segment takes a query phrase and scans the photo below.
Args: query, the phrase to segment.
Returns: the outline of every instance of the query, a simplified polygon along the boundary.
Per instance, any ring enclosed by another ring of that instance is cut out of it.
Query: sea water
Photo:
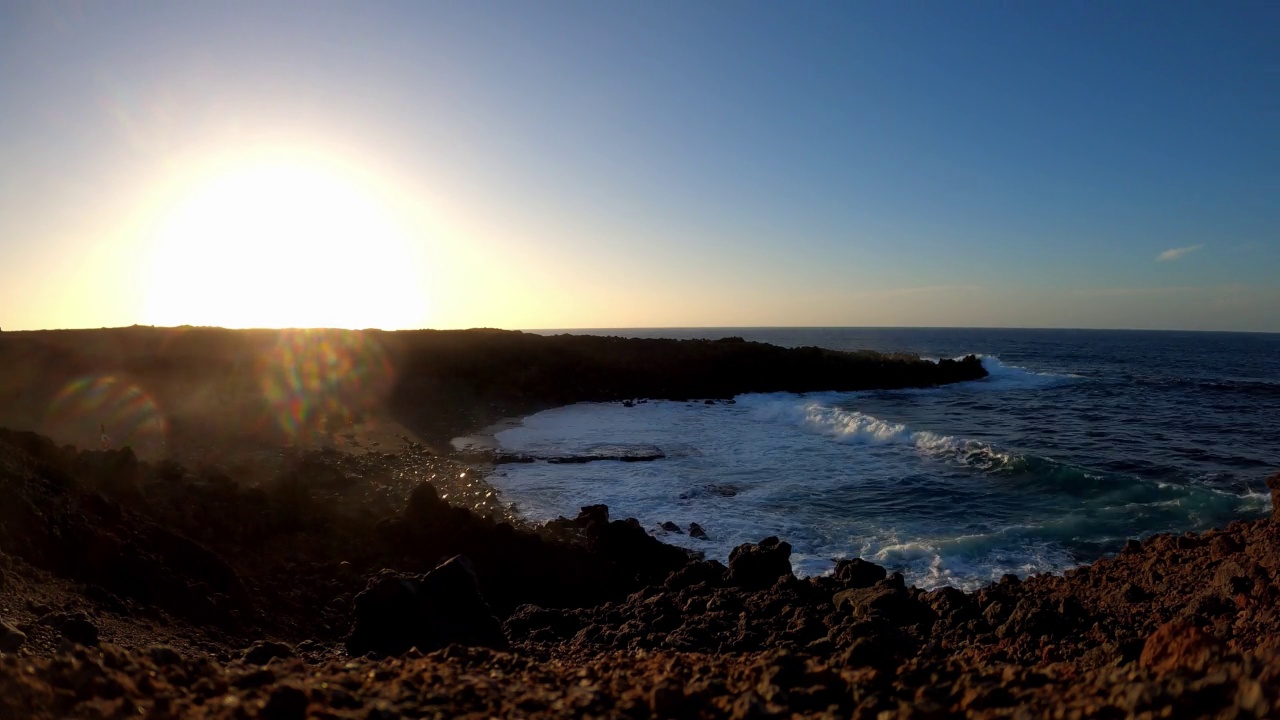
[[[607,503],[614,518],[634,517],[663,539],[724,561],[732,547],[776,534],[791,543],[797,574],[827,572],[837,558],[862,557],[905,574],[910,583],[975,588],[1009,574],[1058,572],[1116,551],[1127,540],[1157,533],[1201,530],[1263,515],[1270,506],[1263,479],[1280,468],[1280,335],[1111,331],[867,329],[727,329],[723,330],[574,331],[631,336],[717,338],[732,335],[781,345],[911,352],[931,358],[978,354],[991,376],[982,380],[923,390],[737,396],[735,404],[655,401],[634,405],[585,403],[539,413],[495,436],[503,450],[545,456],[661,453],[664,458],[649,462],[528,463],[499,466],[490,480],[524,517],[536,521],[576,515],[581,505]],[[696,522],[706,530],[707,540],[659,529],[668,520],[684,529]]]

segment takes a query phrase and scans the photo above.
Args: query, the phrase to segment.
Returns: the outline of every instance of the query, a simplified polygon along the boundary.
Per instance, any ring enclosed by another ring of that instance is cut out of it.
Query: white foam
[[[793,544],[793,566],[800,575],[828,572],[836,558],[858,553],[904,573],[910,582],[929,588],[943,583],[974,588],[1006,573],[1055,569],[1061,563],[1036,560],[1044,553],[1019,556],[1016,550],[993,552],[962,540],[906,535],[853,508],[821,510],[806,499],[821,503],[830,492],[848,488],[849,483],[912,472],[924,457],[957,462],[957,466],[983,467],[1003,455],[985,445],[937,433],[927,432],[827,404],[849,400],[850,394],[825,393],[802,396],[783,394],[741,396],[735,406],[652,401],[629,409],[616,404],[582,404],[540,413],[494,436],[504,449],[515,452],[555,455],[573,454],[601,444],[656,445],[668,458],[644,463],[599,462],[581,465],[558,465],[539,462],[500,466],[490,480],[529,520],[542,521],[576,514],[580,506],[605,502],[615,517],[632,516],[665,541],[697,550],[724,562],[734,546],[775,534]],[[667,520],[685,529],[693,521],[703,526],[711,537],[706,541],[658,529]]]
[[[949,537],[923,538],[900,540],[896,532],[887,532],[883,537],[863,545],[860,551],[861,556],[876,563],[902,571],[909,583],[926,588],[948,585],[967,590],[977,589],[1008,574],[1024,577],[1031,574],[1045,572],[1061,572],[1080,564],[1069,553],[1046,542],[1023,542],[1010,535],[1011,527],[991,533],[965,534]]]
[[[1010,390],[1036,389],[1059,386],[1077,381],[1081,377],[1073,374],[1059,374],[1034,371],[1023,367],[1005,364],[997,355],[977,355],[988,374],[986,378],[963,384],[969,386],[979,386],[987,389]]]
[[[800,575],[828,572],[836,558],[860,556],[882,564],[922,587],[949,585],[973,589],[1011,573],[1018,575],[1062,571],[1078,563],[1067,547],[1082,541],[1096,548],[1145,529],[1143,516],[1189,527],[1232,512],[1261,511],[1270,500],[1265,493],[1234,494],[1209,486],[1160,483],[1107,485],[1087,496],[1073,494],[1079,484],[1099,480],[1082,469],[1061,480],[1049,461],[932,428],[923,430],[857,410],[862,393],[742,395],[734,405],[650,401],[630,408],[617,404],[581,404],[540,413],[494,435],[503,450],[549,456],[584,454],[597,447],[658,447],[666,459],[640,463],[606,461],[564,465],[539,462],[499,466],[490,481],[526,518],[538,522],[576,514],[582,505],[605,503],[615,518],[634,517],[664,541],[694,549],[724,562],[734,546],[776,534],[793,545],[793,566]],[[1022,387],[1064,379],[997,364],[996,387]],[[668,520],[685,529],[695,521],[711,536],[706,541],[658,529]],[[982,518],[969,517],[946,504],[964,490]],[[1025,508],[1007,495],[1031,484]],[[985,513],[986,494],[1005,511]],[[971,392],[976,383],[968,391],[954,385],[940,392]]]
[[[743,396],[745,406],[752,408],[758,419],[769,421],[786,421],[810,431],[826,435],[840,442],[860,444],[895,444],[913,447],[922,454],[938,458],[951,459],[979,469],[990,470],[1011,465],[1022,459],[1017,454],[999,450],[986,443],[928,431],[914,431],[904,424],[886,421],[855,410],[844,409],[813,400],[796,401],[795,396],[764,395],[755,397]],[[833,399],[828,395],[822,399]]]

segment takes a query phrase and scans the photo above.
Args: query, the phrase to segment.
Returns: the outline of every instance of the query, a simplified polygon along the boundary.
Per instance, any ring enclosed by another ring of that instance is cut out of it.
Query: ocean
[[[646,454],[656,450],[666,457],[650,462],[536,463],[500,465],[489,480],[523,517],[536,521],[576,515],[580,506],[605,502],[615,518],[634,517],[662,539],[724,561],[732,547],[776,534],[793,546],[793,567],[799,575],[827,572],[838,558],[861,557],[898,571],[920,587],[978,588],[1004,575],[1060,572],[1117,551],[1128,540],[1163,532],[1198,531],[1264,515],[1270,507],[1263,478],[1280,470],[1280,335],[1131,331],[942,329],[738,329],[571,331],[641,337],[710,338],[733,336],[781,345],[910,352],[933,358],[980,354],[990,378],[935,389],[840,393],[741,395],[734,404],[655,401],[635,405],[580,404],[539,413],[494,436],[504,450],[543,455]],[[704,527],[707,539],[660,530],[664,522]]]

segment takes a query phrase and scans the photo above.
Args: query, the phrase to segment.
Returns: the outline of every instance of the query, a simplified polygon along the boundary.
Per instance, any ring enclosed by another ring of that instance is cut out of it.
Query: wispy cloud
[[[1188,254],[1202,249],[1204,246],[1202,243],[1195,245],[1169,249],[1162,252],[1156,257],[1156,262],[1164,262],[1177,260]]]

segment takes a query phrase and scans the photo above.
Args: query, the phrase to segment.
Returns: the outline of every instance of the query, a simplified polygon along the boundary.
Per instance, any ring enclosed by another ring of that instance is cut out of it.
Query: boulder
[[[1280,523],[1280,474],[1276,474],[1266,479],[1266,484],[1270,492],[1272,508],[1272,520]]]
[[[581,621],[570,612],[562,609],[549,609],[531,605],[522,605],[504,623],[505,634],[514,640],[529,640],[537,642],[548,641],[548,642],[572,638],[582,627]]]
[[[609,522],[609,510],[607,505],[599,504],[581,507],[579,514],[574,522],[580,527],[587,527],[593,523],[606,524]]]
[[[662,523],[661,527],[665,531],[679,534],[683,534],[683,532],[678,525],[670,521]]]
[[[953,587],[945,586],[933,590],[923,595],[922,602],[927,606],[941,619],[953,622],[963,622],[978,617],[978,608],[970,596]]]
[[[1158,673],[1182,670],[1200,671],[1222,654],[1221,642],[1193,625],[1174,621],[1161,626],[1146,640],[1139,659],[1140,666]]]
[[[27,636],[15,627],[4,621],[0,621],[0,653],[6,653],[10,654],[17,653],[26,642]]]
[[[870,587],[887,578],[887,571],[882,567],[859,558],[848,560],[838,560],[833,575],[842,586],[848,588],[863,588]]]
[[[386,569],[371,578],[362,592],[354,599],[355,615],[353,628],[346,642],[347,651],[353,656],[374,652],[389,655],[399,655],[414,647],[425,652],[454,644],[506,648],[507,642],[500,625],[480,592],[476,577],[469,561],[464,556],[455,556],[424,575],[402,575]]]
[[[273,659],[277,658],[286,659],[295,657],[295,650],[286,644],[269,641],[258,641],[248,648],[242,656],[244,662],[255,665],[266,665]]]
[[[602,523],[597,515],[587,526],[588,549],[619,574],[632,579],[628,583],[638,582],[640,586],[664,579],[667,575],[685,565],[690,559],[689,551],[663,543],[646,532],[635,518]],[[604,505],[584,509],[584,513],[595,508],[604,508],[603,512],[608,513]]]
[[[144,651],[145,655],[158,667],[165,668],[174,667],[180,665],[182,661],[182,656],[172,647],[165,645],[155,645],[148,648]]]
[[[1038,638],[1042,637],[1059,638],[1066,636],[1072,629],[1070,620],[1060,610],[1050,607],[1043,603],[1027,598],[1017,603],[1006,621],[995,630],[1000,639],[1023,637]]]
[[[663,587],[669,590],[682,590],[704,582],[709,586],[715,587],[722,584],[726,569],[724,565],[715,560],[692,562],[670,574],[663,583]]]
[[[882,618],[894,621],[906,620],[913,614],[908,606],[912,601],[905,590],[880,584],[872,587],[846,590],[836,593],[833,597],[833,603],[838,611],[849,613],[860,618]]]
[[[76,613],[57,613],[45,616],[39,620],[40,624],[54,628],[68,641],[88,647],[99,645],[99,632],[97,627],[84,612]]]
[[[690,523],[688,533],[690,537],[700,539],[707,539],[708,537],[704,529],[697,523]]]
[[[87,619],[83,618],[71,618],[60,624],[59,629],[64,638],[84,646],[96,646],[99,641],[99,631],[96,625]]]
[[[792,570],[789,559],[791,552],[791,546],[775,537],[769,537],[756,544],[746,543],[738,546],[730,553],[727,580],[729,584],[747,590],[761,590],[770,587],[780,578],[791,574]]]
[[[411,492],[405,514],[407,521],[418,524],[425,524],[439,520],[448,509],[448,505],[445,501],[441,500],[435,487],[427,482],[421,482],[415,486]]]

